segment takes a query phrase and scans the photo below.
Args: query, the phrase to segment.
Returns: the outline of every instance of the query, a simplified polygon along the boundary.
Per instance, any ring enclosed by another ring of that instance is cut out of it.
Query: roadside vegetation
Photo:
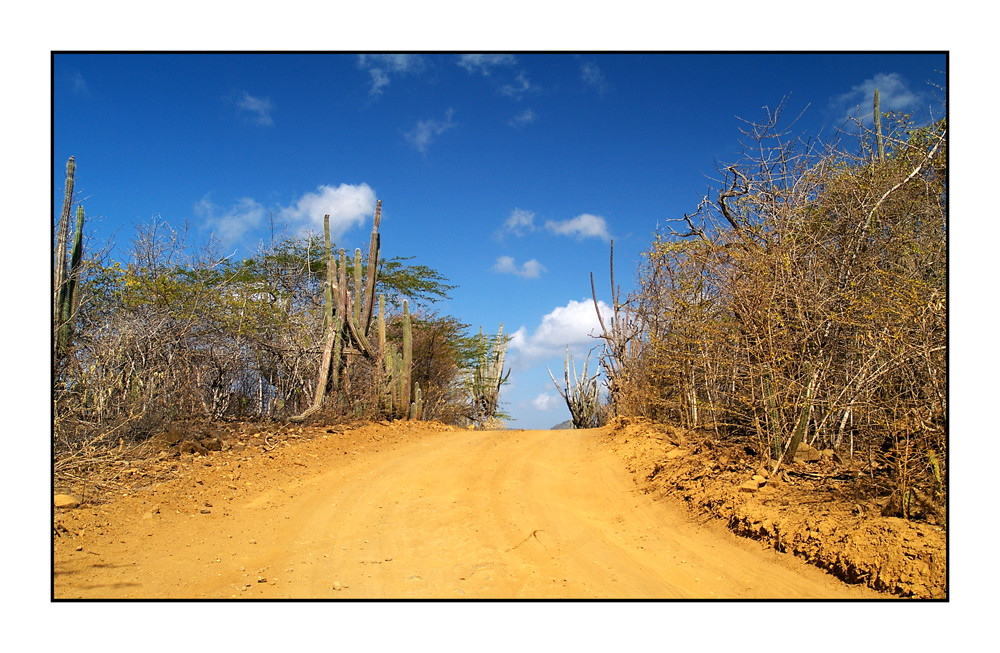
[[[746,124],[742,159],[719,168],[718,192],[656,236],[637,274],[634,292],[623,297],[615,286],[612,255],[613,318],[603,323],[602,368],[607,378],[610,415],[676,424],[716,441],[740,441],[772,475],[792,460],[800,444],[831,451],[855,472],[856,486],[886,503],[882,514],[946,522],[948,458],[947,275],[947,121],[917,127],[907,115],[880,112],[875,92],[875,124],[851,147],[795,139],[779,107],[760,124]]]
[[[562,385],[551,376],[578,429],[638,418],[675,425],[710,442],[736,443],[772,476],[791,463],[802,445],[829,452],[849,471],[857,490],[884,502],[883,514],[946,524],[948,463],[947,258],[948,153],[946,120],[916,126],[910,116],[880,111],[875,93],[873,126],[861,126],[858,141],[825,143],[794,137],[780,107],[743,129],[743,156],[720,167],[716,192],[655,236],[635,276],[634,291],[623,294],[614,276],[614,249],[611,253],[611,315],[601,315],[600,375],[578,370],[567,350]],[[231,420],[329,423],[413,418],[491,429],[503,418],[498,395],[510,372],[504,369],[507,335],[474,334],[456,317],[436,313],[433,305],[453,288],[438,272],[404,257],[382,257],[377,206],[367,251],[344,252],[325,234],[276,237],[239,261],[211,245],[197,249],[186,243],[184,230],[157,220],[139,226],[124,261],[84,250],[84,209],[73,197],[75,160],[67,165],[65,198],[55,233],[53,277],[53,450],[55,478],[72,484],[89,468],[116,458],[177,422]],[[599,288],[591,277],[595,308]]]
[[[504,380],[502,352],[507,340],[473,336],[455,316],[437,314],[433,306],[453,288],[441,274],[406,257],[383,258],[378,230],[381,202],[376,210],[367,256],[357,249],[352,257],[330,242],[328,222],[324,233],[273,238],[253,255],[239,260],[224,255],[212,244],[198,249],[186,243],[186,232],[158,219],[138,226],[125,260],[111,260],[102,251],[84,256],[84,208],[77,203],[75,229],[69,229],[76,164],[68,161],[64,204],[55,235],[53,303],[53,450],[56,479],[71,483],[91,467],[128,455],[129,450],[175,423],[190,421],[321,421],[325,423],[366,420],[424,419],[459,425],[492,423],[499,415],[497,396]],[[499,364],[480,370],[494,351],[499,352]]]

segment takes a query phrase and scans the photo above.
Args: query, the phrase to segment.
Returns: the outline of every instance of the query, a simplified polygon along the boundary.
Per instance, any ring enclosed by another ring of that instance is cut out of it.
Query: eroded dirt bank
[[[733,536],[718,520],[696,520],[679,504],[637,491],[625,467],[637,459],[624,451],[625,461],[611,451],[606,430],[473,432],[400,422],[346,430],[308,427],[266,434],[245,428],[229,434],[226,449],[152,458],[132,468],[133,488],[111,501],[55,511],[54,598],[839,598],[873,598],[883,596],[863,586],[846,584],[792,556],[763,548],[758,542]]]
[[[944,527],[882,516],[877,502],[852,497],[843,470],[830,459],[789,464],[774,478],[754,465],[753,459],[738,450],[712,449],[707,433],[684,433],[679,429],[636,420],[620,420],[610,428],[604,442],[624,460],[640,491],[659,499],[686,503],[692,515],[710,515],[718,518],[736,533],[810,562],[849,583],[865,585],[893,597],[947,599],[947,541]]]

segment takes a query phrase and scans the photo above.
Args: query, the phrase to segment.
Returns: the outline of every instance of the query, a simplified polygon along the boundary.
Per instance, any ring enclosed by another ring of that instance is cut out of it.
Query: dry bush
[[[128,263],[88,261],[81,282],[81,298],[72,348],[55,362],[53,392],[53,446],[59,472],[66,465],[80,467],[82,460],[102,460],[147,439],[177,420],[203,419],[280,420],[299,414],[312,403],[325,337],[322,290],[326,272],[322,241],[315,236],[288,238],[260,249],[254,256],[238,262],[221,256],[211,245],[197,250],[185,245],[184,232],[158,220],[138,227]],[[433,318],[417,329],[416,378],[425,384],[431,418],[447,419],[455,413],[448,384],[455,376],[454,342],[464,327],[450,318]],[[384,369],[356,356],[342,380],[341,391],[329,397],[316,419],[380,419],[383,414]],[[389,260],[392,294],[432,299],[443,295],[448,288],[433,271]]]
[[[633,305],[642,331],[640,360],[619,361],[620,377],[635,379],[614,396],[617,414],[645,415],[694,427],[714,425],[720,433],[758,438],[759,450],[776,467],[791,457],[800,441],[844,452],[846,458],[864,459],[879,491],[890,497],[889,512],[906,516],[934,514],[941,519],[946,473],[947,370],[946,361],[946,187],[947,157],[944,121],[916,130],[899,116],[889,131],[883,159],[863,144],[858,154],[797,143],[778,129],[779,111],[762,124],[749,126],[745,159],[726,168],[716,201],[705,200],[695,214],[683,218],[686,229],[657,236],[640,271],[639,291],[619,304]]]

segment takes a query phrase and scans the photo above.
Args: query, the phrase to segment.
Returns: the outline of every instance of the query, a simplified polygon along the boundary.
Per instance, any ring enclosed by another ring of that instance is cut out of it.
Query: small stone
[[[58,494],[54,496],[54,507],[66,509],[71,509],[79,507],[80,503],[80,499],[74,495],[62,494]]]
[[[211,512],[211,510],[207,509],[201,509],[200,512],[202,514],[210,514]]]
[[[794,455],[794,462],[815,462],[821,459],[820,451],[803,442],[798,447]]]
[[[743,483],[739,486],[741,491],[750,492],[756,492],[759,488],[757,481],[753,480],[748,480]]]
[[[761,487],[767,484],[767,479],[760,475],[754,475],[752,478],[753,481],[757,483],[758,487]]]
[[[336,591],[340,591],[344,588],[343,587],[339,581],[335,581],[332,585],[332,589]]]
[[[259,576],[257,580],[258,583],[267,583],[267,579],[265,577],[261,577]]]

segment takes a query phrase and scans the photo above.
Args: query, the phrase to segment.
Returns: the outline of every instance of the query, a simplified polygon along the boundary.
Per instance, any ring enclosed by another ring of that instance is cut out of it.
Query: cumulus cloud
[[[879,89],[880,101],[880,110],[884,112],[891,111],[910,112],[918,110],[922,107],[924,98],[921,94],[911,89],[905,79],[899,73],[880,73],[856,85],[852,86],[851,90],[831,99],[831,108],[838,113],[842,122],[854,117],[860,116],[864,124],[873,125],[873,98],[875,89]]]
[[[458,65],[464,68],[470,73],[479,72],[486,76],[490,75],[490,69],[499,66],[507,66],[516,64],[516,58],[510,54],[464,54],[459,57]]]
[[[526,109],[507,121],[507,124],[516,129],[519,129],[524,126],[535,122],[537,119],[535,112],[531,109]]]
[[[370,91],[371,96],[377,97],[382,94],[391,81],[390,75],[397,75],[422,72],[425,67],[424,61],[419,55],[411,54],[360,54],[358,58],[358,67],[369,72],[372,84]]]
[[[415,127],[405,134],[407,141],[422,153],[426,152],[427,147],[439,136],[445,132],[455,127],[455,123],[452,120],[454,110],[450,108],[446,111],[445,120],[430,119],[419,121]]]
[[[578,241],[586,238],[595,237],[607,242],[611,240],[606,221],[603,217],[590,214],[582,214],[572,219],[561,221],[547,221],[545,225],[546,229],[555,234],[575,237]]]
[[[274,110],[273,104],[269,99],[254,97],[244,90],[236,102],[237,107],[250,115],[250,118],[255,124],[263,126],[269,126],[273,125],[272,111]]]
[[[532,362],[556,356],[564,356],[567,345],[576,358],[600,343],[595,337],[601,333],[599,321],[592,300],[585,299],[580,301],[570,300],[567,305],[555,308],[543,317],[540,323],[530,334],[524,325],[512,334],[507,350],[511,353],[511,365],[526,366]],[[599,301],[598,305],[606,321],[613,312],[605,302]]]
[[[267,207],[252,198],[241,198],[228,208],[220,207],[211,200],[211,194],[207,194],[194,205],[193,213],[206,228],[225,245],[248,244],[243,239],[250,233],[264,226],[270,213],[275,215],[278,221],[300,233],[323,230],[324,215],[329,214],[331,237],[336,240],[352,227],[362,225],[366,218],[374,213],[376,199],[374,190],[365,183],[354,185],[342,183],[338,186],[321,185],[314,191],[303,194],[287,206]]]
[[[542,264],[535,259],[531,259],[520,266],[517,265],[515,259],[509,256],[502,256],[497,258],[496,262],[493,268],[494,271],[507,274],[512,274],[526,278],[537,278],[547,270]]]
[[[241,242],[246,234],[262,226],[266,215],[265,207],[251,198],[242,198],[238,200],[228,209],[224,209],[211,201],[211,196],[209,193],[196,203],[193,210],[195,217],[202,221],[205,227],[217,238],[226,245],[236,244]]]
[[[585,85],[595,88],[601,96],[608,90],[608,85],[604,75],[600,68],[594,62],[583,62],[580,67],[581,77]]]
[[[341,183],[339,186],[321,185],[313,192],[305,193],[289,206],[280,209],[279,217],[291,225],[299,227],[299,231],[322,230],[325,214],[330,214],[330,224],[331,238],[336,240],[352,227],[363,224],[366,217],[374,213],[376,199],[374,190],[366,184],[354,185]]]

